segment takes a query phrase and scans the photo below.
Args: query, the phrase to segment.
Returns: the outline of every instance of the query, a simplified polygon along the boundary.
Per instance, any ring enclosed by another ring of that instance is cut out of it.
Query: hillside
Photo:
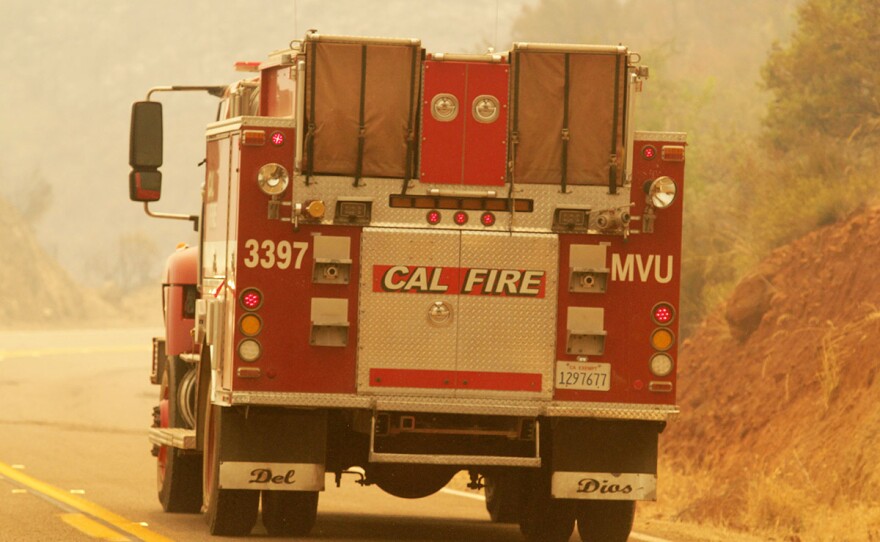
[[[121,315],[97,296],[86,292],[72,280],[56,261],[45,253],[16,209],[0,197],[0,251],[3,255],[0,273],[0,320],[2,327],[41,327],[118,321]]]
[[[880,206],[840,223],[814,232],[772,253],[754,273],[742,280],[723,309],[708,319],[682,347],[679,360],[681,418],[670,426],[662,439],[676,494],[683,485],[693,484],[677,515],[682,519],[714,522],[786,535],[776,540],[880,540],[880,406],[880,357],[877,353],[880,323]]]

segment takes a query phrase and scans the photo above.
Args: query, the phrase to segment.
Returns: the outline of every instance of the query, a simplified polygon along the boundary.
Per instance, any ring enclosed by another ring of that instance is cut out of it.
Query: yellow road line
[[[19,358],[24,358],[43,357],[57,355],[82,354],[103,353],[118,353],[141,352],[151,351],[151,345],[124,345],[120,346],[97,346],[75,347],[65,347],[34,349],[6,350],[0,350],[0,361]]]
[[[0,475],[12,480],[34,491],[61,503],[90,517],[101,521],[121,531],[132,535],[145,542],[174,542],[170,539],[155,533],[140,524],[131,521],[81,497],[69,493],[24,474],[4,463],[0,462]]]
[[[69,513],[59,515],[64,522],[80,531],[90,537],[113,542],[129,542],[129,539],[120,535],[117,531],[112,530],[104,525],[93,520],[87,516],[79,513]]]

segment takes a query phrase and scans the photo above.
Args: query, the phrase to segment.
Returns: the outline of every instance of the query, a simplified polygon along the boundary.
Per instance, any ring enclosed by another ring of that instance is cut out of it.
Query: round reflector
[[[257,310],[262,304],[263,300],[261,292],[254,288],[248,288],[241,292],[240,299],[243,308],[250,311]]]
[[[454,220],[457,225],[463,225],[467,223],[468,221],[468,217],[467,213],[460,211],[456,212],[454,216]]]
[[[440,212],[436,210],[432,210],[427,213],[426,217],[427,223],[434,225],[440,222],[442,217]]]
[[[255,362],[261,355],[262,351],[260,343],[253,339],[245,339],[239,343],[238,348],[239,357],[240,357],[242,361],[249,362]]]
[[[671,304],[664,302],[662,302],[655,305],[652,310],[652,318],[655,323],[659,325],[667,325],[673,321],[675,317],[675,311]]]
[[[674,363],[671,357],[665,353],[658,353],[650,358],[649,365],[650,370],[656,377],[665,377],[671,374],[674,367]]]
[[[489,212],[486,212],[481,215],[481,223],[485,226],[489,227],[495,224],[496,219],[493,213]]]

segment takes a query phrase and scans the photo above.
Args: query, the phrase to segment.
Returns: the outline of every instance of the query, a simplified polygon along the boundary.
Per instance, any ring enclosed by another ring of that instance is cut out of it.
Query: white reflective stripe
[[[552,476],[551,487],[553,497],[560,498],[598,500],[656,500],[656,483],[657,479],[655,474],[633,473],[618,473],[554,472]]]
[[[235,462],[226,461],[220,463],[220,489],[243,489],[266,490],[299,491],[324,491],[324,482],[325,466],[321,464],[276,463]]]

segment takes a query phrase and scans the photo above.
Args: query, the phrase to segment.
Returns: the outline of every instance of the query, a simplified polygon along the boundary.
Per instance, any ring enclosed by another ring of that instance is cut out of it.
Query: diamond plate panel
[[[497,269],[542,272],[543,288],[542,296],[522,295],[462,295],[459,300],[458,371],[496,371],[541,374],[541,389],[535,389],[534,396],[550,397],[553,391],[555,351],[558,262],[558,243],[556,235],[464,232],[462,236],[461,267],[468,269]],[[505,396],[510,392],[479,392],[463,387],[460,395]],[[514,395],[530,395],[530,392],[516,391]]]
[[[374,266],[404,265],[409,266],[457,268],[459,263],[460,233],[453,231],[436,231],[365,228],[363,232],[361,261],[358,372],[358,390],[363,393],[386,394],[453,395],[453,386],[448,389],[428,389],[379,387],[370,385],[370,370],[375,368],[455,371],[456,323],[458,308],[458,295],[414,292],[374,292]],[[429,311],[436,302],[444,302],[452,309],[452,321],[450,325],[435,325],[429,319]]]

